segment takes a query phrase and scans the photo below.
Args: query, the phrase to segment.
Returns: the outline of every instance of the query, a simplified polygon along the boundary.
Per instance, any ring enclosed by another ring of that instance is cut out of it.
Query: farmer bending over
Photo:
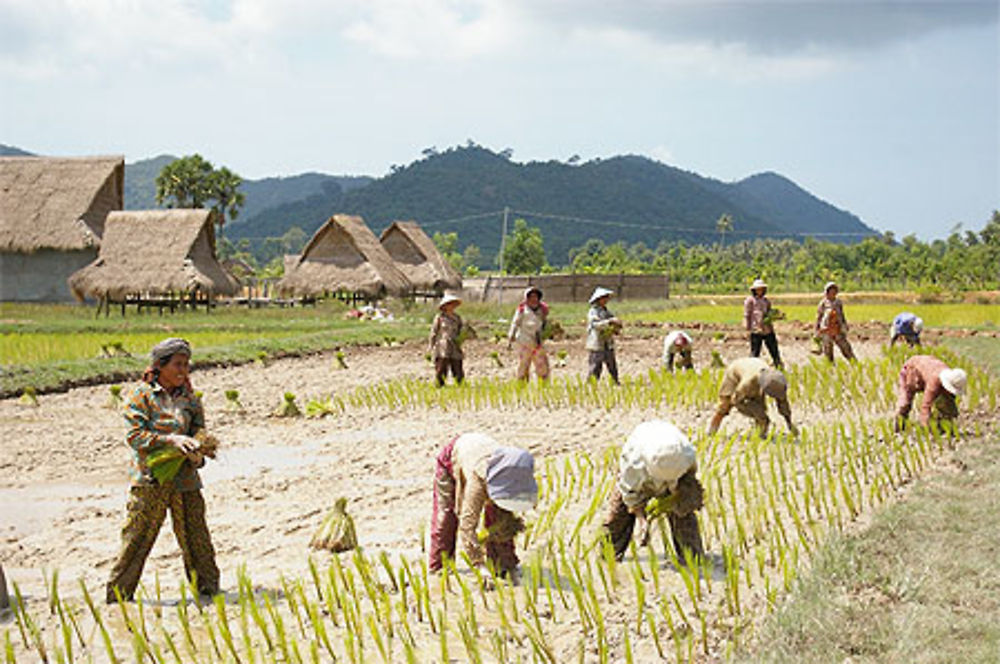
[[[902,312],[895,317],[892,323],[890,334],[890,346],[894,346],[900,337],[904,338],[908,345],[912,347],[920,344],[920,335],[923,329],[923,322],[921,318],[910,312]]]
[[[799,434],[792,420],[790,405],[787,396],[787,379],[780,371],[768,367],[764,361],[758,358],[750,357],[735,360],[726,368],[719,393],[719,402],[709,428],[709,434],[716,433],[722,421],[734,406],[741,413],[755,420],[761,437],[766,437],[770,421],[768,417],[765,397],[770,396],[776,401],[779,411],[786,421],[792,436]]]
[[[680,368],[690,370],[694,370],[692,355],[692,338],[685,332],[678,330],[670,332],[665,338],[663,348],[662,363],[664,368],[673,373],[675,363]]]
[[[907,360],[901,368],[897,385],[897,404],[895,427],[897,431],[904,428],[916,393],[920,392],[924,393],[920,409],[919,420],[922,425],[929,426],[933,408],[938,419],[952,421],[958,418],[956,397],[964,393],[967,382],[966,371],[957,368],[953,369],[940,359],[929,355],[915,355]]]
[[[630,543],[635,523],[639,520],[642,545],[648,544],[647,508],[652,507],[650,517],[668,515],[674,547],[680,562],[686,561],[686,550],[692,556],[704,556],[696,511],[703,506],[703,489],[696,475],[695,448],[674,424],[661,420],[652,420],[640,424],[633,430],[621,451],[619,477],[610,494],[603,529],[612,542],[617,559],[621,559]],[[650,503],[655,498],[655,506]]]
[[[482,565],[487,558],[501,575],[513,575],[519,562],[515,552],[514,536],[524,528],[522,520],[514,514],[530,510],[537,501],[538,489],[534,474],[534,457],[522,448],[501,446],[489,435],[482,433],[468,433],[456,437],[444,447],[437,456],[430,541],[429,566],[430,571],[441,570],[444,553],[454,560],[456,548],[456,536],[460,534],[463,548],[473,565]],[[482,512],[486,532],[481,541],[477,531]]]

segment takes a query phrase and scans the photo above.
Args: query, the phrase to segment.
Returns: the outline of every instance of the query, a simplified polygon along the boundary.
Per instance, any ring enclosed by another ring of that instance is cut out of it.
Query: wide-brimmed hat
[[[460,303],[463,301],[458,296],[451,294],[445,294],[439,302],[438,307],[440,309],[446,305],[455,302]]]
[[[596,287],[591,296],[588,303],[592,304],[604,297],[613,295],[615,291],[602,287]]]
[[[764,288],[765,290],[768,286],[762,279],[758,278],[751,283],[750,290],[753,291],[759,288]]]
[[[839,287],[836,282],[832,281],[828,281],[824,287],[824,293],[828,292],[831,288],[838,288],[839,291]]]
[[[766,368],[761,371],[758,381],[763,394],[778,399],[783,399],[787,398],[787,379],[778,369]]]
[[[694,447],[680,429],[670,422],[663,420],[652,420],[641,423],[634,428],[625,444],[620,468],[623,481],[635,485],[647,474],[656,481],[665,483],[674,488],[678,479],[697,465]]]
[[[499,507],[512,512],[523,512],[529,510],[537,503],[538,493],[538,486],[534,476],[534,459],[530,452],[521,448],[501,446],[495,450],[488,461],[486,473],[486,485],[488,497]]]
[[[940,377],[942,385],[947,391],[953,395],[958,396],[964,393],[967,383],[967,375],[964,370],[957,368],[953,369],[949,368],[941,372]]]
[[[543,293],[541,289],[536,286],[529,286],[524,292],[523,296],[525,301],[531,293],[534,292],[538,294],[539,299],[542,299]]]

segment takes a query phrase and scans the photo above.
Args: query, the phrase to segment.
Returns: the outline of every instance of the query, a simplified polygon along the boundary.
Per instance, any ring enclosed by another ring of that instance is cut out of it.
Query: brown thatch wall
[[[33,157],[0,157],[0,251],[29,253],[43,249],[74,251],[98,246],[103,233],[105,219],[108,213],[123,208],[124,162],[122,157],[61,158]]]
[[[390,295],[403,295],[412,291],[411,284],[360,217],[340,214],[333,216],[314,234],[301,255],[277,286],[280,292],[297,296],[315,296],[327,292],[341,292],[355,293],[374,298]]]
[[[216,294],[234,294],[239,286],[218,262],[215,255],[214,231],[209,210],[164,210],[116,212],[109,215],[100,252],[96,260],[70,277],[69,284],[75,295],[81,299],[86,296],[119,300],[129,295],[142,293],[159,294],[199,290]]]
[[[463,284],[461,276],[448,261],[444,259],[431,239],[414,221],[396,221],[383,231],[380,237],[380,242],[416,290],[424,292],[442,293],[446,290],[459,290]]]

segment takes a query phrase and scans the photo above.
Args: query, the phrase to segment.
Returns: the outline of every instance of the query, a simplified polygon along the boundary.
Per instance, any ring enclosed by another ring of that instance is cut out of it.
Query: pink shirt
[[[753,333],[762,334],[770,334],[773,330],[772,324],[764,322],[764,317],[771,308],[771,305],[766,296],[758,297],[751,295],[746,298],[744,305],[744,323],[747,330]]]
[[[915,355],[905,362],[899,374],[897,414],[904,417],[908,414],[917,391],[924,393],[919,416],[921,424],[928,425],[933,403],[942,394],[947,393],[941,382],[940,376],[941,372],[949,368],[947,364],[937,357],[926,355]]]

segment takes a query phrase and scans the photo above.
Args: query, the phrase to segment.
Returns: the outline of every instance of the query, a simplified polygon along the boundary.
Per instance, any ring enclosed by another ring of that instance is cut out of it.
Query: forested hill
[[[479,146],[471,146],[435,153],[361,187],[346,191],[327,191],[246,216],[226,229],[229,239],[248,238],[255,244],[267,237],[281,236],[293,224],[310,234],[335,212],[361,215],[376,234],[396,219],[415,219],[429,231],[458,232],[460,248],[475,243],[487,257],[495,254],[500,240],[499,213],[471,219],[475,215],[497,212],[507,206],[542,231],[550,263],[565,264],[568,250],[594,237],[607,242],[642,242],[654,249],[661,241],[718,242],[717,220],[726,213],[734,220],[729,242],[763,236],[782,237],[806,233],[855,234],[826,237],[855,242],[874,232],[857,217],[821,201],[782,176],[772,173],[759,174],[730,185],[637,156],[624,156],[574,165],[555,161],[520,164]]]

